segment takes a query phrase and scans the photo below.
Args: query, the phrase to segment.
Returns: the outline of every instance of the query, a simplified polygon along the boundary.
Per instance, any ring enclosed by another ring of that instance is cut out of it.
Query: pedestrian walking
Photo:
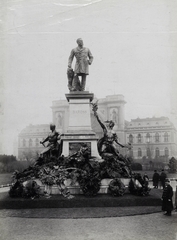
[[[170,182],[167,178],[165,182],[165,187],[163,191],[162,198],[162,211],[165,211],[165,214],[163,215],[171,216],[171,213],[173,209],[173,204],[172,200],[173,194],[173,189],[170,184]]]
[[[157,170],[154,170],[153,179],[152,177],[153,183],[154,188],[158,188],[159,181],[160,175],[159,177],[159,173],[157,173]]]
[[[165,181],[167,177],[166,172],[165,174],[164,170],[163,168],[160,175],[160,179],[161,185],[164,190],[165,187]]]

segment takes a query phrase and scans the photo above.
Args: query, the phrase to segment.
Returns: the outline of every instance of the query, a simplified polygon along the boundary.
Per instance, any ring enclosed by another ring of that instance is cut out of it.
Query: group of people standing
[[[167,178],[167,176],[165,172],[164,173],[164,169],[162,169],[160,174],[156,171],[158,170],[154,170],[153,179],[152,177],[153,183],[154,188],[162,187],[164,190],[165,186],[165,182]]]
[[[160,189],[161,187],[163,188],[162,199],[162,211],[165,211],[164,215],[171,216],[171,213],[173,209],[173,199],[172,201],[173,193],[173,189],[170,184],[170,180],[168,179],[166,174],[162,168],[162,170],[160,174],[156,171],[158,170],[154,170],[153,179],[152,177],[153,183],[154,188],[158,188],[160,183]]]

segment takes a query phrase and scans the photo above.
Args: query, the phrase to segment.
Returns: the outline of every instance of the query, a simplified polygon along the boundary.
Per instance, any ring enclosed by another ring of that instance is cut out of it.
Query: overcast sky
[[[8,2],[0,3],[1,15],[0,23],[2,32],[1,37],[1,98],[1,138],[3,138],[5,153],[10,154],[13,150],[12,145],[18,134],[23,128],[30,124],[50,123],[52,119],[51,105],[53,100],[65,99],[65,93],[68,93],[66,72],[69,54],[72,48],[76,47],[76,39],[80,37],[84,40],[84,46],[90,49],[94,57],[93,63],[90,67],[90,74],[87,78],[87,89],[95,94],[98,99],[114,94],[123,94],[126,102],[125,109],[125,119],[130,120],[138,117],[142,118],[156,116],[166,116],[170,117],[175,113],[177,89],[176,78],[176,53],[177,45],[176,31],[177,21],[176,17],[177,7],[177,1],[173,0],[68,0],[13,0]]]

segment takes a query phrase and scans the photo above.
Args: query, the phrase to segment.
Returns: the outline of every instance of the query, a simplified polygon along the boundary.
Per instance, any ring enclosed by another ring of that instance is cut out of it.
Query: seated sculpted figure
[[[48,137],[39,143],[44,144],[46,142],[48,142],[47,146],[45,148],[41,153],[42,156],[46,156],[50,157],[53,156],[58,157],[61,153],[61,134],[58,133],[55,129],[56,126],[54,124],[50,124],[50,127],[51,133],[47,136]]]
[[[101,156],[105,154],[105,153],[109,153],[119,157],[120,153],[119,155],[118,145],[124,148],[124,147],[131,148],[131,145],[123,145],[118,142],[118,138],[116,133],[115,133],[113,129],[114,125],[114,123],[112,120],[107,122],[103,123],[100,119],[97,112],[97,105],[93,105],[94,116],[96,117],[98,122],[102,128],[103,130],[104,135],[103,138],[100,139],[98,143],[98,150]]]

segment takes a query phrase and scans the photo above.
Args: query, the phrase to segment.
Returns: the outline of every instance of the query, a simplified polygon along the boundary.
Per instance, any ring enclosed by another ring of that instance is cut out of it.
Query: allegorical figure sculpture
[[[111,161],[113,160],[119,165],[123,175],[125,175],[128,177],[130,177],[131,176],[130,159],[124,157],[119,153],[118,146],[125,147],[129,149],[131,149],[131,144],[123,145],[118,142],[118,138],[116,133],[113,131],[114,123],[111,119],[111,121],[102,122],[99,117],[97,111],[98,108],[97,103],[92,103],[92,109],[94,113],[94,115],[97,119],[98,123],[99,123],[103,130],[104,135],[98,142],[98,151],[101,157],[105,160]]]
[[[124,147],[131,148],[131,145],[123,145],[118,142],[118,138],[116,133],[115,133],[113,129],[114,125],[114,123],[111,119],[111,121],[107,121],[104,123],[101,121],[98,115],[97,110],[98,109],[97,104],[93,104],[93,109],[94,115],[97,119],[98,123],[99,123],[103,130],[104,135],[103,138],[100,139],[99,142],[98,150],[100,154],[101,155],[105,153],[110,153],[114,155],[119,157],[120,153],[119,155],[118,145],[124,148]]]
[[[89,48],[84,47],[83,44],[83,40],[80,38],[78,38],[76,42],[77,42],[78,46],[76,48],[72,49],[71,53],[69,57],[68,64],[67,77],[68,75],[68,87],[70,91],[84,91],[85,89],[86,81],[86,77],[89,73],[89,65],[91,65],[93,60],[93,57]],[[74,57],[76,58],[76,62],[75,67],[73,72],[72,66],[72,62]],[[79,81],[79,76],[81,76],[81,81]]]
[[[54,124],[50,124],[50,127],[51,133],[42,141],[39,143],[44,144],[46,142],[48,142],[47,146],[45,148],[41,153],[42,156],[46,155],[50,157],[53,156],[58,157],[61,153],[60,154],[61,150],[61,134],[58,133],[55,129],[56,126]]]

